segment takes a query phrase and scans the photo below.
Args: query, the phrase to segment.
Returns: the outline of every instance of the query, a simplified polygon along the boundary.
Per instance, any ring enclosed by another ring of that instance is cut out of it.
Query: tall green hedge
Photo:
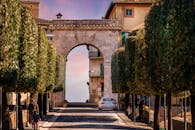
[[[193,77],[193,66],[192,68],[194,45],[194,39],[192,35],[194,35],[194,16],[193,1],[189,0],[164,0],[160,2],[155,4],[152,8],[145,22],[146,34],[145,36],[148,47],[148,70],[150,81],[152,88],[158,92],[157,94],[164,93],[168,93],[169,100],[168,114],[170,118],[170,112],[171,106],[171,94],[186,90],[188,90],[192,87],[191,84]],[[171,120],[168,120],[169,127],[167,128],[171,129]]]
[[[161,44],[159,50],[160,56],[161,54],[162,66],[163,70],[161,70],[165,73],[163,74],[164,84],[170,92],[180,91],[184,91],[185,90],[190,89],[190,81],[192,81],[192,74],[193,74],[191,69],[192,61],[192,55],[193,49],[192,49],[194,45],[192,39],[193,30],[194,30],[192,25],[194,24],[192,8],[190,8],[190,0],[182,0],[180,1],[174,0],[170,1],[167,1],[166,4],[168,5],[163,4],[162,9],[163,14],[166,18],[164,22],[163,27],[161,30]]]
[[[126,64],[126,71],[125,75],[126,77],[127,83],[126,83],[128,87],[130,92],[133,93],[136,91],[135,80],[135,69],[134,65],[135,61],[136,42],[134,38],[128,38],[126,43],[125,46]]]
[[[142,29],[136,30],[132,32],[128,38],[125,46],[126,64],[126,76],[127,84],[131,93],[134,93],[142,95],[147,95],[152,94],[151,91],[151,87],[149,87],[148,77],[147,66],[147,44],[146,44],[144,36],[145,36],[145,31],[142,27]]]
[[[133,37],[135,41],[135,60],[134,64],[135,74],[135,83],[137,90],[137,92],[135,93],[142,95],[150,95],[154,94],[152,90],[148,81],[147,63],[147,58],[148,60],[147,53],[147,47],[148,47],[145,41],[145,30],[143,29],[138,29],[140,30],[136,31],[136,35]]]
[[[113,90],[113,92],[127,92],[128,90],[126,86],[125,68],[126,64],[125,59],[125,50],[122,46],[122,48],[117,49],[114,53],[112,57],[111,68],[111,75]]]
[[[50,91],[54,89],[55,86],[56,88],[56,51],[55,47],[52,43],[48,41],[48,62],[47,60],[48,69],[47,78],[46,91]]]
[[[19,69],[19,63],[18,59],[19,51],[19,47],[20,39],[19,41],[20,27],[21,20],[20,9],[20,0],[4,0],[4,2],[1,0],[0,1],[0,47],[0,86],[12,86],[10,87],[6,87],[6,89],[12,88],[16,85]]]
[[[59,54],[57,54],[56,63],[56,87],[54,88],[54,92],[61,91],[65,88],[62,87],[64,87],[65,73],[65,57],[63,55]]]
[[[118,81],[119,83],[118,78],[118,60],[117,62],[118,58],[117,53],[113,53],[112,57],[111,66],[111,76],[112,86],[112,90],[115,94],[116,93],[120,90],[117,89],[121,86],[118,86]]]
[[[39,26],[38,29],[38,51],[37,68],[37,72],[38,82],[36,90],[37,90],[42,93],[44,92],[46,88],[47,78],[48,70],[47,66],[48,56],[48,44],[46,34],[44,30]]]
[[[18,85],[18,90],[21,91],[34,91],[37,85],[37,67],[38,41],[38,28],[30,12],[26,7],[22,7],[21,14],[22,18],[21,22],[20,39],[20,48],[19,65],[20,69]]]
[[[148,48],[148,64],[150,80],[153,87],[158,92],[162,93],[169,92],[174,93],[178,91],[182,91],[190,88],[190,84],[189,83],[192,79],[192,72],[191,68],[192,60],[192,49],[194,45],[192,37],[193,31],[193,12],[191,7],[190,9],[190,0],[180,0],[182,1],[174,0],[165,0],[162,2],[156,3],[152,8],[147,18],[145,23],[146,33],[145,37]],[[154,84],[159,84],[155,87]]]
[[[161,73],[162,71],[160,65],[161,67],[161,61],[159,57],[160,57],[158,51],[160,44],[160,31],[162,27],[163,19],[159,14],[160,11],[161,13],[162,6],[161,8],[161,3],[157,3],[155,4],[154,4],[145,21],[145,41],[147,45],[147,66],[148,80],[150,85],[149,86],[157,94],[163,94],[165,90],[166,89],[161,86]]]

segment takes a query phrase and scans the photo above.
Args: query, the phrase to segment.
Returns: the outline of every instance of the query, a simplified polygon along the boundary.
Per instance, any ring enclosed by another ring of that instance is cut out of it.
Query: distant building
[[[148,12],[149,11],[152,4],[152,0],[114,0],[110,5],[106,13],[104,18],[107,19],[115,19],[119,20],[122,27],[121,35],[120,39],[121,43],[120,47],[121,45],[122,47],[125,43],[126,38],[128,37],[128,33],[135,29],[136,28],[141,25],[143,25],[145,18]]]
[[[104,63],[103,65],[104,61],[104,60],[101,52],[97,49],[91,46],[87,46],[87,48],[89,52],[89,102],[97,103],[104,94]]]

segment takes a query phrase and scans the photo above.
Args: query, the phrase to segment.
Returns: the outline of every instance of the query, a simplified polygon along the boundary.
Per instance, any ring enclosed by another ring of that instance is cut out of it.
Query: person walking
[[[32,125],[33,121],[33,116],[34,112],[39,113],[39,107],[37,103],[35,103],[32,99],[28,107],[29,113],[29,123],[31,123]]]
[[[35,110],[33,113],[33,126],[34,130],[37,130],[38,128],[38,122],[40,118],[39,119],[39,115]]]
[[[139,106],[139,116],[141,116],[142,118],[143,114],[143,113],[145,105],[145,101],[143,100],[141,100]]]

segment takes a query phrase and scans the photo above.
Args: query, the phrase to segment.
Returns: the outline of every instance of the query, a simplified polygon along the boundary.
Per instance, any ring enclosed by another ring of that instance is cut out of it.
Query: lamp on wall
[[[63,14],[59,13],[56,15],[58,20],[61,19],[62,15]]]

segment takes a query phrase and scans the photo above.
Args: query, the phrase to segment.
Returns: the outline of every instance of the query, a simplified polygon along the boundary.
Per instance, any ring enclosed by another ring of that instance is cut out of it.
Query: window
[[[125,16],[133,16],[133,9],[126,9]]]
[[[104,66],[101,62],[100,67],[100,75],[103,76],[104,74]]]
[[[122,46],[124,46],[126,42],[126,40],[128,37],[128,32],[122,32]]]

